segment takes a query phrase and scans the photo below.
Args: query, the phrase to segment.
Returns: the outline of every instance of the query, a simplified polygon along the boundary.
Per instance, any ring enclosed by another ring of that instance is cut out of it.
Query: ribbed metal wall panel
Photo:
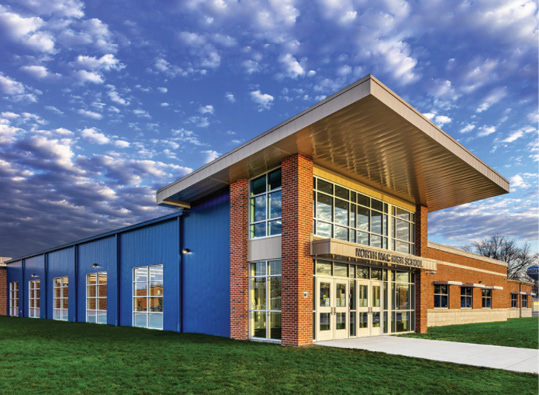
[[[68,276],[68,321],[75,322],[77,315],[77,305],[76,288],[77,280],[75,276],[75,246],[72,247],[52,252],[48,254],[48,271],[46,281],[41,280],[41,294],[43,303],[44,288],[43,283],[46,283],[47,307],[47,316],[43,316],[43,306],[41,309],[41,318],[46,318],[53,319],[53,286],[54,278]],[[28,263],[35,258],[25,260],[28,269]],[[29,270],[25,268],[25,274],[29,276]],[[44,255],[40,255],[44,259]]]
[[[164,330],[180,331],[179,302],[179,295],[180,285],[179,278],[180,274],[179,267],[179,231],[178,220],[174,219],[121,234],[121,275],[120,282],[121,286],[120,305],[120,326],[132,326],[132,294],[133,268],[160,264],[164,265],[163,303],[164,317]]]
[[[24,281],[24,291],[22,295],[24,299],[24,317],[28,317],[29,313],[29,290],[28,283],[32,280],[40,280],[40,318],[46,318],[47,310],[47,287],[45,275],[45,255],[40,255],[25,260],[23,265]],[[35,277],[31,277],[34,273]],[[21,297],[21,290],[19,290],[20,294]]]
[[[192,254],[182,255],[183,273],[183,331],[230,337],[230,219],[229,194],[228,190],[220,195],[200,205],[194,207],[183,219],[183,248],[188,248]]]
[[[116,239],[115,235],[106,238],[81,244],[78,253],[79,274],[78,287],[78,314],[77,321],[82,322],[86,322],[86,310],[87,306],[86,299],[86,275],[92,273],[103,272],[107,272],[107,324],[114,325],[118,325],[118,320],[117,307],[118,303],[117,290],[117,262]],[[93,264],[99,264],[97,268],[92,267]]]

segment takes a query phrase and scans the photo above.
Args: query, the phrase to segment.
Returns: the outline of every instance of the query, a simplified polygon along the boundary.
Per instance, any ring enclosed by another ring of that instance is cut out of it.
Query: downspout
[[[74,270],[75,282],[74,286],[75,304],[75,317],[74,322],[78,322],[78,301],[79,299],[78,294],[79,268],[79,263],[78,246],[76,243],[74,246]]]
[[[48,283],[48,262],[49,254],[47,253],[45,254],[44,255],[44,282],[43,286],[44,292],[42,292],[44,295],[44,307],[45,319],[48,319],[48,291],[47,293],[48,287],[47,289]]]
[[[25,259],[23,259],[21,263],[22,277],[21,285],[22,301],[21,305],[19,308],[20,311],[22,306],[22,312],[20,312],[19,316],[21,317],[25,317],[25,305],[26,295],[26,291],[25,282],[26,284],[25,277]],[[28,305],[28,310],[26,310],[28,313],[29,311],[29,307]],[[27,315],[26,315],[27,318],[29,316]]]
[[[522,290],[522,283],[519,283],[519,295],[520,299],[519,310],[519,318],[522,318],[522,299],[523,295],[521,294]]]

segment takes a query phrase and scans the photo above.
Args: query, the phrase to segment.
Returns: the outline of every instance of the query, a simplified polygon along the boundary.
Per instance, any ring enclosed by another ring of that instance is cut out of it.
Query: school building
[[[531,316],[532,283],[508,280],[505,263],[427,241],[428,213],[510,192],[507,181],[375,78],[369,75],[201,168],[157,191],[157,204],[178,208],[174,214],[0,263],[0,315],[87,322],[207,334],[301,346],[322,340],[412,332],[426,333],[429,326],[494,321]]]

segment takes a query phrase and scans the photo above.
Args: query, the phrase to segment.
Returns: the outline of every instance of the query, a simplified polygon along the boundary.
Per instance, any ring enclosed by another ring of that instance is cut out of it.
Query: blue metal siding
[[[107,323],[111,325],[118,325],[118,320],[117,307],[118,303],[117,290],[117,261],[116,238],[114,235],[106,238],[81,244],[78,251],[79,278],[78,281],[78,314],[77,321],[82,322],[86,322],[86,310],[87,306],[86,299],[86,278],[87,274],[102,272],[107,272]],[[97,263],[99,268],[93,268],[92,265]]]
[[[68,276],[68,321],[75,322],[76,318],[77,303],[76,286],[77,280],[75,276],[75,247],[76,246],[49,253],[48,256],[48,271],[46,288],[47,302],[47,317],[45,318],[53,319],[53,286],[54,278]],[[24,271],[28,274],[28,269]]]
[[[8,287],[7,310],[8,314],[10,313],[9,306],[10,301],[9,292],[9,282],[19,282],[19,317],[24,317],[25,315],[24,305],[26,297],[25,296],[25,290],[27,293],[27,285],[24,284],[23,277],[22,260],[7,265],[7,275]]]
[[[29,290],[28,283],[32,280],[40,280],[40,318],[46,318],[47,294],[47,287],[45,275],[45,255],[40,255],[24,260],[23,270],[24,274],[24,292],[23,296],[24,302],[24,317],[29,317]],[[32,277],[33,273],[37,277]]]
[[[229,193],[227,191],[221,195],[193,208],[188,215],[182,218],[183,224],[183,248],[188,248],[193,253],[182,256],[183,272],[183,331],[230,337],[230,224]]]
[[[132,294],[133,268],[160,264],[164,265],[163,303],[164,315],[164,330],[180,331],[179,308],[179,291],[180,287],[179,276],[179,221],[175,218],[171,220],[121,234],[120,246],[121,256],[121,275],[120,282],[121,286],[120,305],[120,326],[132,326]]]

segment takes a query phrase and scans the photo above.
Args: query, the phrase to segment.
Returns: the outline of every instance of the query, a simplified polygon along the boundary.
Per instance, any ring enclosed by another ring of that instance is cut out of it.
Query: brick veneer
[[[427,333],[427,315],[429,292],[428,292],[431,287],[430,276],[432,275],[424,270],[420,270],[417,274],[416,279],[416,332],[421,333]],[[419,256],[425,256],[428,244],[428,212],[427,207],[420,205],[416,206],[416,214],[415,218],[416,222],[415,247],[415,254]]]
[[[8,304],[7,298],[8,294],[7,289],[7,271],[6,267],[0,267],[0,316],[4,316],[7,315],[7,302]]]
[[[248,252],[248,201],[249,185],[248,180],[240,179],[230,185],[230,336],[235,339],[242,340],[247,340],[249,336],[248,331]]]
[[[312,318],[313,304],[313,262],[310,252],[310,237],[312,232],[313,194],[312,182],[313,178],[313,161],[306,157],[298,154],[285,159],[282,163],[282,308],[282,345],[288,345],[301,346],[311,344],[313,339],[313,322]],[[303,293],[307,292],[306,298]]]

